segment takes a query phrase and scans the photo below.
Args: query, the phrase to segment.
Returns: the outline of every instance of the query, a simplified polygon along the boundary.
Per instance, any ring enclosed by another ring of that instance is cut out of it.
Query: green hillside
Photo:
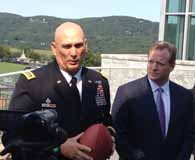
[[[124,16],[115,16],[95,18],[69,19],[65,19],[53,17],[45,16],[23,17],[19,15],[12,14],[6,13],[0,13],[0,44],[7,44],[15,47],[28,46],[34,49],[50,49],[49,44],[53,37],[54,31],[57,25],[63,22],[68,21],[72,21],[76,22],[84,27],[89,44],[89,48],[94,52],[101,53],[146,53],[148,48],[150,44],[158,39],[158,22],[154,22],[147,20]]]

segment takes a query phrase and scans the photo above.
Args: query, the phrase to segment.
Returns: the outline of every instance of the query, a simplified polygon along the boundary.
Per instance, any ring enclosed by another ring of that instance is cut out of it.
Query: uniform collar
[[[69,84],[73,76],[71,75],[67,72],[63,70],[60,68],[60,70],[62,74],[68,83]],[[81,78],[82,67],[81,67],[78,72],[74,75],[75,79],[76,77],[78,82],[79,80],[80,82]]]

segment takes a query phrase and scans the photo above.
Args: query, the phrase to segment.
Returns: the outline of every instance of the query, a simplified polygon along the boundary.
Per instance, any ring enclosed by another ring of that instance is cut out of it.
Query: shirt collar
[[[71,80],[73,76],[71,75],[67,72],[63,70],[60,68],[60,70],[62,74],[68,83],[70,83]],[[81,80],[81,75],[82,67],[81,67],[78,72],[74,75],[75,79],[76,77],[78,82],[79,81]]]
[[[153,93],[154,92],[160,87],[165,91],[163,92],[167,93],[169,90],[169,79],[164,85],[160,86],[153,81],[148,77],[149,82]]]

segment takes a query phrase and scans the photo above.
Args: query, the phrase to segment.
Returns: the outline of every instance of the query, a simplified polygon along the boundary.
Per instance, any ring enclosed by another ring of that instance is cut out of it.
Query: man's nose
[[[74,46],[71,48],[71,55],[76,55],[77,54],[76,49]]]
[[[149,64],[151,68],[152,69],[156,69],[158,64],[155,62],[151,62],[153,63],[149,63]]]
[[[154,70],[158,68],[158,64],[156,62],[152,64],[152,69],[154,69]]]

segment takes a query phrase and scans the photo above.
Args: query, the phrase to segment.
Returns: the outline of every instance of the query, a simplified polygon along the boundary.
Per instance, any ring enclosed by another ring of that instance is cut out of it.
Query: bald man
[[[97,72],[84,67],[81,65],[87,53],[87,40],[82,28],[77,24],[70,22],[66,22],[57,27],[55,33],[54,40],[51,44],[51,48],[55,58],[55,60],[47,65],[31,72],[26,72],[22,74],[16,84],[16,87],[9,105],[9,110],[18,111],[25,111],[29,112],[42,109],[49,108],[55,109],[58,113],[58,117],[57,121],[64,130],[68,132],[69,138],[58,147],[59,154],[60,152],[58,159],[91,160],[93,159],[86,154],[92,150],[89,147],[79,144],[78,140],[82,133],[84,131],[91,125],[97,123],[104,123],[112,134],[114,134],[114,130],[112,127],[112,120],[109,113],[110,109],[110,100],[109,85],[107,79]],[[76,80],[76,90],[73,91],[73,83],[72,79]],[[19,155],[13,157],[18,160],[22,157]],[[29,158],[33,159],[31,155]]]

